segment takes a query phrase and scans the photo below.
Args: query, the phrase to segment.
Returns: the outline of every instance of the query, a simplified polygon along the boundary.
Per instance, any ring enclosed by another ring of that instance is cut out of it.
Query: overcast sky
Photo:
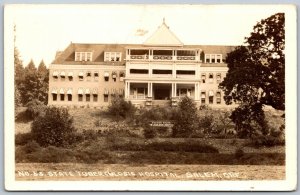
[[[64,50],[71,42],[76,43],[141,43],[156,30],[165,17],[166,23],[174,34],[185,44],[227,45],[239,45],[244,43],[244,37],[249,36],[253,27],[257,22],[274,14],[282,11],[280,6],[263,5],[257,6],[229,6],[179,5],[175,6],[165,5],[51,5],[19,6],[9,8],[10,17],[12,17],[17,29],[16,38],[16,45],[19,50],[24,65],[27,65],[32,58],[37,66],[43,58],[47,66],[53,61],[57,50]]]

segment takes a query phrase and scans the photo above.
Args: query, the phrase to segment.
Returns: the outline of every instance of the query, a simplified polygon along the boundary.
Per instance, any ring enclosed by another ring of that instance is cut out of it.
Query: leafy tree
[[[197,110],[195,102],[191,99],[186,96],[181,99],[181,100],[179,104],[179,108],[177,114],[175,114],[174,119],[174,123],[173,130],[172,135],[173,133],[173,137],[188,137],[193,133],[195,132],[198,127],[198,119]]]
[[[73,118],[69,114],[67,109],[63,108],[47,107],[44,114],[40,115],[34,119],[31,128],[31,132],[35,141],[40,145],[45,147],[50,145],[59,147],[63,146],[67,146],[73,142],[74,135],[75,129],[73,126]]]
[[[239,46],[227,56],[226,60],[229,69],[224,81],[218,86],[225,91],[224,98],[227,104],[231,104],[233,101],[239,103],[239,107],[233,111],[231,118],[236,125],[237,130],[243,135],[251,135],[256,127],[266,134],[264,118],[263,105],[269,105],[276,109],[285,110],[285,81],[284,77],[285,71],[285,57],[284,53],[285,45],[285,19],[283,13],[278,13],[266,19],[263,19],[254,26],[251,36],[246,38],[246,46]]]
[[[128,102],[123,99],[125,98],[114,97],[116,98],[113,98],[111,103],[108,108],[108,113],[115,117],[119,119],[119,118],[123,118],[123,119],[127,118],[131,118],[134,114],[136,109],[135,108],[132,104],[131,102]]]

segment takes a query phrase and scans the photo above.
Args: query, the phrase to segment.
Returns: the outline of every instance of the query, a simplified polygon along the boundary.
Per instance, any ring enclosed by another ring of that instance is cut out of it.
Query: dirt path
[[[15,172],[16,180],[66,180],[115,180],[281,180],[285,179],[285,166],[268,166],[246,165],[165,165],[129,165],[107,164],[96,164],[48,163],[17,163]]]

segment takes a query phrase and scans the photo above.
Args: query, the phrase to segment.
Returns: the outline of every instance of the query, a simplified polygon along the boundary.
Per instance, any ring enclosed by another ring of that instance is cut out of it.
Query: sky
[[[56,51],[63,50],[72,42],[77,43],[142,43],[148,37],[162,24],[163,18],[170,29],[184,44],[191,45],[240,45],[244,43],[245,37],[249,36],[255,24],[262,19],[266,18],[278,12],[282,12],[282,7],[274,5],[261,5],[257,6],[243,5],[223,5],[221,6],[211,5],[104,5],[19,5],[9,7],[5,10],[6,14],[5,19],[9,18],[16,26],[16,44],[25,67],[32,59],[37,66],[42,59],[48,67],[54,59]],[[13,34],[13,25],[5,25],[5,28],[10,28]]]

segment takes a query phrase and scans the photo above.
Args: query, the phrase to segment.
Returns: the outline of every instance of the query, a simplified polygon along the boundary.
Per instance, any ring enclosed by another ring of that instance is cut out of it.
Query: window
[[[94,80],[97,81],[99,80],[99,73],[98,72],[94,72]]]
[[[216,55],[212,54],[211,57],[211,63],[216,63]]]
[[[221,54],[217,54],[216,57],[216,63],[222,63],[222,55]]]
[[[201,104],[206,104],[206,92],[201,92]]]
[[[83,81],[83,76],[84,76],[83,72],[79,72],[78,77],[79,77],[79,81]]]
[[[209,83],[213,83],[213,73],[210,73],[209,76]]]
[[[65,72],[63,71],[60,73],[61,81],[64,81],[65,79]]]
[[[65,98],[65,94],[60,94],[60,100],[63,101],[64,101]]]
[[[104,75],[104,79],[107,83],[109,80],[109,72],[105,72]]]
[[[92,61],[91,54],[91,52],[87,52],[86,55],[86,61]]]
[[[212,90],[208,92],[210,93],[208,94],[209,96],[209,104],[213,104],[214,98],[214,94]]]
[[[195,75],[195,71],[185,70],[178,70],[177,69],[176,74],[185,75]]]
[[[153,69],[153,74],[172,74],[172,70],[165,70]]]
[[[104,94],[104,102],[108,102],[108,94]]]
[[[202,83],[205,83],[206,81],[206,74],[204,73],[202,73],[201,76]]]
[[[67,97],[68,101],[72,101],[72,90],[70,87],[67,91]]]
[[[53,101],[57,101],[57,94],[52,93],[54,94],[52,94],[53,100]]]
[[[78,94],[78,101],[83,101],[83,95],[82,94]]]
[[[124,72],[120,72],[120,81],[123,82],[124,81],[125,73]]]
[[[130,69],[130,73],[133,74],[148,74],[148,69]]]
[[[68,101],[72,101],[72,94],[67,94]]]
[[[93,101],[96,102],[98,101],[98,95],[97,94],[93,94]]]
[[[217,73],[216,76],[217,83],[220,83],[221,81],[221,73]]]
[[[221,104],[221,93],[219,90],[216,94],[216,102],[217,104]]]
[[[121,61],[121,52],[105,52],[104,59],[104,61]]]
[[[87,81],[90,81],[91,79],[91,75],[92,75],[90,71],[87,71],[86,77],[87,75]]]
[[[205,54],[205,62],[208,63],[221,63],[223,62],[222,58],[222,54]]]
[[[116,72],[112,72],[112,78],[115,83],[117,78],[117,73]]]
[[[53,72],[53,78],[55,82],[58,78],[58,72],[56,71]]]
[[[75,61],[92,61],[92,52],[75,52]]]
[[[69,81],[73,81],[73,72],[70,72],[69,71],[68,76]]]
[[[90,94],[86,94],[86,101],[89,102],[90,100]]]

